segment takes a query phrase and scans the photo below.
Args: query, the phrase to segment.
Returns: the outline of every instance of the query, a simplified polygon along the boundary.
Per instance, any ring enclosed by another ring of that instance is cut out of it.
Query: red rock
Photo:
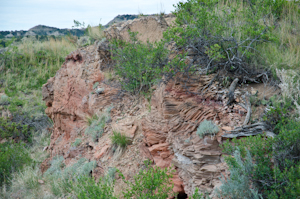
[[[170,151],[166,151],[168,152],[164,152],[160,153],[160,156],[164,159],[169,157],[170,155]]]
[[[94,154],[94,158],[97,160],[101,158],[105,153],[109,147],[108,145],[104,145],[106,146],[102,147],[102,149]]]
[[[175,176],[174,174],[171,180],[174,185],[173,190],[174,193],[184,192],[183,183],[183,182],[179,177],[177,174]]]
[[[118,89],[108,84],[105,78],[105,71],[109,67],[105,64],[110,60],[109,44],[104,42],[78,50],[68,55],[64,64],[57,72],[55,77],[49,79],[42,89],[44,100],[47,106],[46,113],[53,121],[54,125],[48,150],[51,155],[41,166],[43,172],[48,168],[50,160],[57,155],[65,155],[67,165],[73,157],[66,155],[77,136],[84,136],[84,129],[87,125],[86,118],[106,109],[110,104],[114,106],[111,112],[111,121],[106,125],[104,134],[113,130],[118,130],[134,140],[139,146],[132,146],[130,150],[139,148],[140,160],[149,159],[154,161],[156,165],[163,168],[171,166],[172,161],[176,163],[176,174],[173,179],[175,191],[184,192],[191,196],[196,186],[203,192],[207,191],[211,193],[214,185],[217,185],[222,172],[226,171],[226,166],[221,160],[221,150],[219,145],[222,141],[220,132],[215,136],[206,136],[202,139],[196,133],[199,123],[206,119],[216,121],[221,124],[221,129],[228,130],[240,116],[236,113],[227,113],[219,100],[217,84],[211,85],[201,97],[189,93],[198,92],[209,84],[215,74],[198,77],[190,77],[199,81],[189,85],[189,92],[185,88],[184,78],[181,78],[183,82],[177,81],[157,86],[151,98],[151,111],[141,106],[141,111],[137,112],[134,106],[127,106],[126,102],[131,103],[131,96],[120,97]],[[148,37],[152,41],[156,41],[162,38],[162,33],[168,25],[164,20],[160,21],[156,18],[151,18],[136,20],[119,26],[119,33],[111,28],[106,31],[107,38],[119,38],[128,39],[127,30],[139,31],[138,38],[146,42]],[[86,146],[80,152],[84,158],[98,160],[104,156],[110,145],[100,137],[99,144],[82,144],[81,147]],[[98,88],[102,88],[106,91],[102,95],[92,94],[95,82],[99,83]],[[113,165],[114,158],[108,157],[105,161]],[[134,167],[136,162],[131,161]],[[127,161],[130,158],[127,153]],[[148,113],[142,115],[139,113]]]

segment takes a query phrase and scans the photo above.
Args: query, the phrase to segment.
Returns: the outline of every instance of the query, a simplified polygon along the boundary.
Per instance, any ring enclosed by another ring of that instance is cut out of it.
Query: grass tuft
[[[120,133],[120,132],[113,131],[113,135],[110,138],[112,142],[115,146],[118,146],[122,148],[126,148],[126,147],[130,142],[129,138],[125,135]]]

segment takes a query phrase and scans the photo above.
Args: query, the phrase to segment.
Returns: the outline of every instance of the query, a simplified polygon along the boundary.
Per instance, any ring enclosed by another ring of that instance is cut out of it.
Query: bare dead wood
[[[239,80],[238,78],[235,78],[233,82],[231,84],[228,91],[229,91],[227,95],[228,99],[227,104],[227,106],[230,105],[235,101],[234,96],[234,92],[236,88],[236,86]]]
[[[269,131],[267,124],[263,122],[259,122],[254,124],[242,126],[241,127],[237,127],[233,130],[229,132],[232,132],[228,134],[225,134],[221,137],[228,138],[244,137],[251,136],[266,133],[266,136],[270,137],[274,137],[276,136],[273,132]]]
[[[250,97],[248,92],[245,93],[247,94],[245,94],[247,98],[246,100],[245,96],[242,96],[243,100],[244,100],[245,104],[240,103],[239,105],[244,108],[247,112],[247,114],[243,124],[243,126],[248,124],[249,123],[252,111],[251,108]]]

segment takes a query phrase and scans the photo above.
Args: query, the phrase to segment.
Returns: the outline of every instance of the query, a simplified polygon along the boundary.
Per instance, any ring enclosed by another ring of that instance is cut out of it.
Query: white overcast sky
[[[7,30],[27,30],[37,25],[45,25],[60,28],[72,28],[73,20],[81,21],[86,23],[84,24],[97,25],[100,23],[104,25],[114,18],[116,16],[120,14],[154,14],[163,11],[169,13],[174,10],[173,4],[177,4],[180,0],[0,0],[0,31]]]

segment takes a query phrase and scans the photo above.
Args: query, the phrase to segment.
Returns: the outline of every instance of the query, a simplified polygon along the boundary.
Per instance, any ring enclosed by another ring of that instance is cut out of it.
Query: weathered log
[[[230,105],[235,101],[234,96],[234,92],[237,84],[239,80],[237,77],[231,84],[228,91],[229,91],[227,97],[228,97],[227,106]]]
[[[227,134],[225,134],[221,137],[227,138],[244,137],[256,135],[266,133],[266,136],[270,137],[274,137],[276,136],[273,132],[269,131],[267,124],[263,122],[259,122],[254,124],[249,125],[245,125],[240,127],[236,127],[234,130],[230,131],[232,133]]]

